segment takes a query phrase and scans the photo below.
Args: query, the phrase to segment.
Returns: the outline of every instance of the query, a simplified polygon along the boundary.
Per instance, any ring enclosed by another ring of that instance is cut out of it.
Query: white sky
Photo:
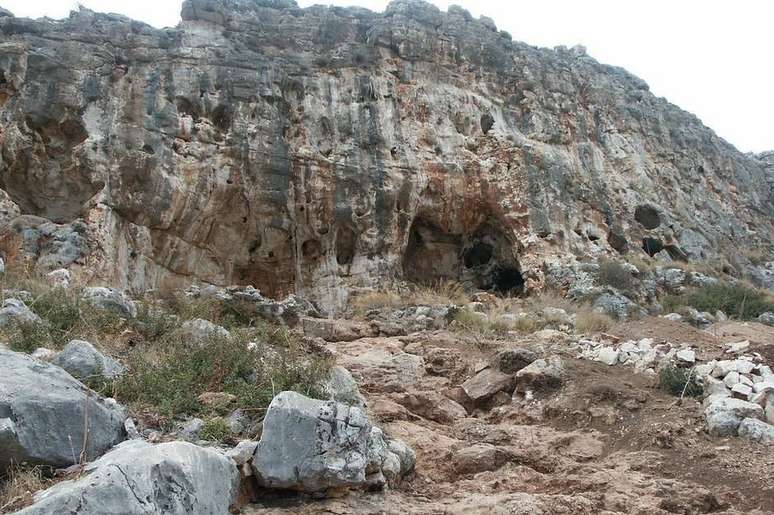
[[[589,54],[601,62],[622,66],[647,81],[653,92],[694,113],[719,134],[743,151],[774,150],[774,66],[771,61],[774,50],[774,2],[766,0],[650,0],[646,2],[618,0],[433,0],[443,11],[451,4],[462,5],[475,16],[483,14],[494,19],[499,29],[509,31],[514,39],[538,46],[585,44]],[[159,27],[178,24],[181,0],[79,0],[83,5],[97,11],[117,12]],[[18,16],[63,18],[76,6],[76,0],[0,0],[0,5]],[[298,0],[302,7],[314,4],[359,5],[377,11],[383,11],[389,0]]]

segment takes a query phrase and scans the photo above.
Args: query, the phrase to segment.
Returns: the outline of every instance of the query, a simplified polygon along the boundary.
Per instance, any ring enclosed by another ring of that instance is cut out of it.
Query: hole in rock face
[[[336,257],[338,265],[347,265],[352,263],[354,257],[357,238],[357,234],[350,228],[345,226],[338,229],[336,235]]]
[[[628,248],[628,244],[626,238],[616,232],[612,231],[607,234],[607,240],[609,244],[612,248],[620,253],[626,252]]]
[[[483,133],[486,134],[490,131],[494,124],[494,119],[491,114],[485,113],[480,117],[480,122],[481,128]]]
[[[661,222],[659,212],[654,207],[647,205],[640,205],[636,207],[634,215],[636,221],[638,222],[647,229],[654,229],[660,226]]]
[[[446,231],[431,222],[418,218],[412,225],[403,263],[405,277],[411,281],[424,284],[436,284],[441,281],[448,280],[459,281],[479,289],[495,291],[499,293],[518,294],[523,291],[524,281],[513,245],[495,223],[485,223],[471,234],[457,234]]]
[[[476,242],[473,246],[464,253],[464,259],[465,267],[468,268],[478,267],[487,263],[491,260],[493,253],[493,247],[487,243],[481,242]]]
[[[310,259],[314,259],[318,257],[322,254],[322,248],[321,244],[318,240],[314,239],[306,240],[302,245],[302,253],[305,258]]]
[[[664,249],[663,243],[659,239],[648,237],[643,238],[642,247],[647,254],[652,257],[659,252]]]

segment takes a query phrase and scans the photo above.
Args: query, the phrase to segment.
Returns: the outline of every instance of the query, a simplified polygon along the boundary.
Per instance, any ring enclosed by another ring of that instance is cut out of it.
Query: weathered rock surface
[[[764,415],[764,411],[761,406],[753,403],[738,399],[722,396],[714,396],[707,399],[704,414],[708,427],[709,433],[714,436],[727,436],[736,435],[743,420],[747,418],[763,419]]]
[[[79,9],[62,22],[0,16],[0,185],[7,194],[6,227],[43,269],[93,270],[116,286],[133,290],[188,285],[194,278],[210,284],[252,284],[271,298],[299,292],[331,308],[343,305],[347,286],[374,287],[381,278],[400,276],[416,280],[458,279],[485,288],[513,291],[542,284],[545,259],[570,253],[588,255],[637,248],[668,259],[700,260],[733,253],[770,244],[774,234],[774,206],[768,159],[741,154],[690,114],[651,94],[643,81],[621,69],[600,64],[579,48],[542,49],[515,42],[486,19],[476,20],[461,8],[442,12],[419,0],[395,0],[383,13],[319,6],[299,10],[293,2],[186,0],[179,27],[158,30],[122,17]],[[603,307],[621,313],[621,300],[607,296]]]
[[[100,376],[109,379],[114,379],[126,372],[126,367],[98,351],[91,343],[80,340],[71,340],[61,352],[51,359],[51,363],[62,368],[78,379],[91,378]]]
[[[186,320],[179,329],[179,336],[185,343],[193,346],[202,345],[213,339],[222,339],[230,337],[229,331],[222,327],[207,320],[201,319]]]
[[[90,287],[84,289],[82,294],[85,301],[93,306],[94,308],[112,312],[124,318],[134,318],[137,314],[137,308],[129,297],[118,289],[102,287]]]
[[[11,462],[18,463],[25,462],[57,466],[68,466],[80,461],[80,452],[85,449],[84,460],[94,459],[124,439],[124,410],[111,399],[104,399],[88,389],[59,367],[33,359],[29,356],[0,348],[0,470],[5,470]],[[88,426],[88,437],[84,446],[84,426]]]
[[[0,327],[5,327],[16,324],[42,324],[42,320],[20,299],[11,298],[4,300],[0,311]]]
[[[379,428],[372,425],[363,410],[332,401],[319,401],[288,391],[278,394],[272,401],[264,419],[262,436],[255,452],[252,465],[259,483],[264,487],[290,489],[307,492],[324,492],[352,487],[381,486],[398,479],[413,466],[413,452],[400,442],[388,440]]]
[[[186,442],[172,442],[153,445],[140,440],[132,440],[121,444],[98,460],[87,465],[80,479],[62,482],[36,495],[35,504],[19,512],[19,515],[58,515],[64,513],[77,513],[81,515],[102,515],[108,513],[131,515],[144,515],[152,513],[161,513],[173,515],[206,514],[226,514],[236,500],[239,478],[239,473],[233,460],[214,450],[202,448]]]

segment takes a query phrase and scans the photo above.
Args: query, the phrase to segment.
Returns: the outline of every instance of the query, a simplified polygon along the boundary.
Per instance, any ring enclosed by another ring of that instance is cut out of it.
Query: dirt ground
[[[372,513],[453,514],[462,513],[555,514],[697,514],[701,513],[774,514],[774,448],[736,438],[710,438],[705,429],[700,401],[687,398],[681,401],[658,388],[655,379],[623,365],[610,366],[580,359],[565,336],[547,333],[482,345],[444,331],[391,338],[367,338],[332,345],[340,363],[351,370],[368,400],[370,416],[391,435],[406,440],[418,454],[415,472],[394,489],[384,492],[353,492],[344,497],[317,501],[306,498],[267,499],[242,510],[249,514],[308,513]],[[450,417],[443,409],[443,398],[455,398],[458,385],[482,366],[493,352],[504,347],[528,348],[543,356],[549,353],[562,355],[566,378],[558,390],[536,392],[534,398],[527,398],[518,390],[506,403],[469,409],[466,417]],[[748,339],[752,348],[774,365],[774,328],[754,323],[724,322],[705,331],[657,317],[617,324],[608,334],[622,341],[647,337],[695,347],[700,361],[723,357],[723,344]],[[422,356],[423,367],[406,366],[417,361],[413,356]]]

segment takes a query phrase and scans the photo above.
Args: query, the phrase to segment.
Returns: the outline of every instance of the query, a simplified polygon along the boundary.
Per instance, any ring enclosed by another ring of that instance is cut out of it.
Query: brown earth
[[[658,388],[654,379],[622,365],[613,366],[577,359],[566,336],[550,331],[498,343],[496,348],[526,347],[543,356],[553,352],[564,356],[566,381],[558,391],[539,392],[529,401],[518,391],[502,405],[469,410],[467,417],[453,417],[445,403],[459,395],[456,387],[483,365],[494,351],[490,345],[473,345],[454,333],[442,331],[393,338],[367,338],[331,345],[340,363],[351,370],[369,401],[369,414],[391,434],[408,442],[417,453],[416,471],[395,489],[385,492],[354,492],[342,498],[319,500],[291,497],[267,499],[242,511],[249,514],[300,513],[387,513],[438,514],[455,513],[564,514],[693,514],[706,513],[753,514],[774,513],[774,453],[771,448],[736,438],[712,438],[705,431],[699,400],[675,398]],[[721,357],[723,343],[750,338],[753,349],[771,358],[774,329],[752,323],[726,322],[704,331],[657,317],[618,324],[608,335],[622,340],[646,337],[695,346],[701,360]]]

